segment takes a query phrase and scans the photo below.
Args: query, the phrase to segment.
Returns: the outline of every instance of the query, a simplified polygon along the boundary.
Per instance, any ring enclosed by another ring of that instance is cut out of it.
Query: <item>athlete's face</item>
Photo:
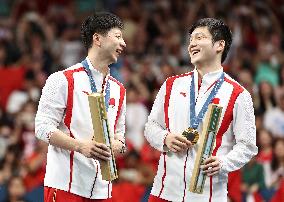
[[[188,48],[188,50],[192,64],[197,65],[197,64],[201,65],[211,60],[215,60],[219,51],[218,46],[218,42],[213,43],[212,40],[212,36],[209,31],[207,27],[197,27],[192,33],[190,36],[190,40]]]
[[[101,41],[101,50],[104,57],[111,61],[110,62],[110,63],[114,63],[116,62],[118,57],[126,46],[126,44],[122,36],[122,32],[120,29],[116,28],[112,28],[105,36],[102,36]]]

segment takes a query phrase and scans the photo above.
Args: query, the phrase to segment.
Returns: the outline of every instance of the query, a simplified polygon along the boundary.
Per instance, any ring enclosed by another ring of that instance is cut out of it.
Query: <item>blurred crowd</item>
[[[33,202],[43,201],[43,182],[45,170],[47,145],[34,137],[34,119],[41,91],[47,77],[52,73],[66,68],[82,60],[86,54],[80,40],[80,24],[85,17],[95,11],[110,11],[122,18],[125,24],[124,35],[127,47],[117,63],[112,65],[110,73],[127,87],[127,103],[126,134],[128,149],[126,153],[118,157],[119,179],[113,186],[113,199],[120,202],[147,201],[157,168],[160,153],[149,146],[143,134],[146,121],[157,92],[167,77],[193,70],[187,51],[189,26],[198,19],[205,17],[214,17],[222,19],[229,25],[233,33],[233,43],[227,59],[223,65],[225,71],[242,84],[253,96],[256,117],[258,154],[242,169],[230,174],[229,187],[229,197],[231,201],[284,201],[284,33],[284,0],[235,1],[225,0],[201,0],[140,0],[51,0],[47,1],[35,0],[0,0],[0,202],[16,202],[20,201]]]

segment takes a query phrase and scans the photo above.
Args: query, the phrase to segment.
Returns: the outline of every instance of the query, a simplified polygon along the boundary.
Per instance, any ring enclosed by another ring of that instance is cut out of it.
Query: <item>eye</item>
[[[117,39],[121,39],[121,36],[119,35],[116,36]]]

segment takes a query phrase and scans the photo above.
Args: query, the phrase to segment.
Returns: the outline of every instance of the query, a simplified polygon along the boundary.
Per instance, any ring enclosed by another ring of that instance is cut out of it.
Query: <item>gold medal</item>
[[[192,128],[187,128],[182,134],[183,136],[187,138],[187,140],[191,141],[191,142],[193,145],[196,144],[199,138],[199,134],[197,130]]]

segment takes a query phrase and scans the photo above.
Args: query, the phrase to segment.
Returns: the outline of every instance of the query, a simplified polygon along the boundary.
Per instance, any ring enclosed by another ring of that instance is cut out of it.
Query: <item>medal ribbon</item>
[[[91,88],[92,92],[93,93],[97,92],[97,90],[95,82],[88,64],[87,59],[86,59],[81,62],[81,63],[83,66],[89,78]],[[108,111],[110,95],[110,88],[109,79],[107,79],[107,84],[105,92],[104,100],[105,100],[106,111]],[[102,87],[102,91],[103,93],[103,89]]]
[[[223,71],[220,77],[215,84],[212,90],[207,99],[203,105],[198,115],[196,117],[195,104],[195,89],[194,74],[193,74],[191,82],[190,91],[190,114],[190,127],[194,128],[192,129],[197,129],[199,124],[203,119],[204,116],[207,110],[209,105],[212,101],[213,99],[216,95],[222,84],[223,84],[225,75]]]

